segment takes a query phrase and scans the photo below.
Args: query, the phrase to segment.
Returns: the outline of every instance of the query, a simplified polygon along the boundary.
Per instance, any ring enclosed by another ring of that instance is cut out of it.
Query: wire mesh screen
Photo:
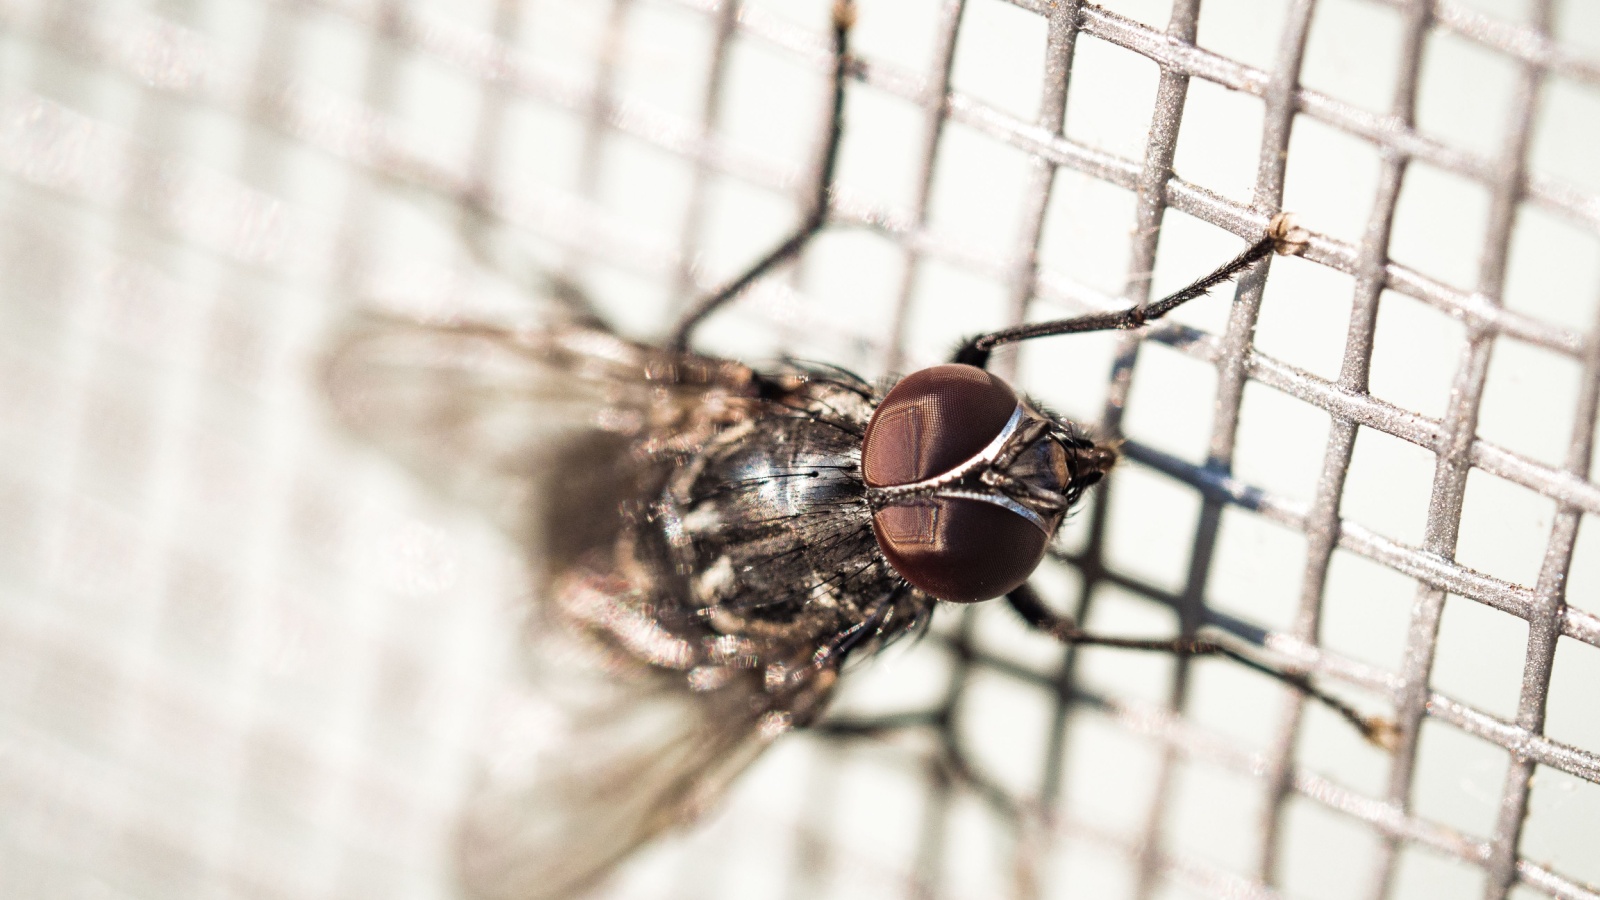
[[[650,845],[595,891],[601,897],[1600,897],[1600,489],[1592,475],[1600,376],[1600,9],[1583,0],[1507,2],[860,0],[833,228],[707,327],[705,346],[749,360],[792,354],[879,376],[942,360],[957,339],[983,329],[1149,300],[1214,267],[1286,208],[1312,233],[1304,257],[1279,259],[1145,332],[1041,340],[998,363],[1029,392],[1122,445],[1127,460],[1071,521],[1038,578],[1047,601],[1100,631],[1160,636],[1206,624],[1263,644],[1401,728],[1392,754],[1278,684],[1229,663],[1063,648],[994,605],[942,611],[929,638],[852,672],[831,715],[907,722],[870,738],[798,733],[781,740],[707,819]],[[674,312],[767,249],[795,220],[824,127],[829,2],[726,0],[0,3],[0,189],[3,193],[0,466],[0,892],[9,897],[459,897],[452,830],[475,770],[542,738],[516,693],[512,628],[527,578],[518,550],[474,514],[441,501],[333,426],[312,372],[340,323],[359,307],[445,317],[536,316],[551,277],[570,281],[627,334],[658,340]]]

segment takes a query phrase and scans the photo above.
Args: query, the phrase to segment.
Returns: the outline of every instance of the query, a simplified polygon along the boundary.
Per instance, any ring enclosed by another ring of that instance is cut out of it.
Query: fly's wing
[[[658,832],[685,821],[714,801],[767,744],[760,730],[760,688],[754,677],[706,693],[689,692],[683,673],[651,668],[633,659],[617,658],[567,628],[542,630],[537,659],[554,670],[533,680],[509,729],[499,737],[459,826],[458,866],[469,895],[482,900],[553,900],[571,897],[603,877],[620,860]]]
[[[484,326],[369,319],[356,324],[330,354],[324,376],[340,419],[448,494],[482,506],[544,562],[549,572],[526,629],[525,678],[516,684],[515,712],[494,723],[500,732],[461,818],[458,859],[469,892],[489,900],[567,897],[599,877],[641,842],[708,803],[765,747],[760,724],[770,702],[754,672],[733,669],[715,689],[690,691],[688,673],[645,661],[671,659],[671,646],[652,653],[647,642],[673,639],[652,633],[649,618],[619,623],[617,617],[641,606],[609,602],[607,590],[626,591],[629,585],[612,574],[587,572],[583,565],[608,556],[621,526],[621,506],[662,482],[667,473],[646,470],[672,455],[635,453],[648,441],[692,451],[697,418],[749,384],[749,370],[732,363],[641,347],[594,328],[563,326],[521,332]]]
[[[643,347],[594,327],[564,324],[521,330],[474,324],[436,324],[373,316],[353,322],[326,358],[323,381],[340,420],[448,495],[483,508],[516,539],[547,544],[533,548],[554,568],[608,538],[607,533],[585,531],[582,524],[616,518],[608,514],[634,490],[635,480],[624,476],[626,450],[641,433],[687,417],[711,395],[738,389],[749,380],[749,369],[730,363]]]

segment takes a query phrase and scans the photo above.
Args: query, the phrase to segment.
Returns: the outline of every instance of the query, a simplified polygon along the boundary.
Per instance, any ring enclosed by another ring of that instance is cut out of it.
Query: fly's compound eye
[[[920,496],[883,505],[874,512],[873,527],[878,544],[890,564],[910,583],[935,598],[955,602],[972,602],[1001,596],[1021,585],[1042,559],[1050,534],[1022,513],[986,500],[944,496]],[[1004,381],[977,367],[948,363],[914,372],[896,384],[877,407],[866,431],[862,449],[863,476],[869,488],[886,488],[922,482],[951,472],[984,451],[1005,430],[1019,408],[1018,396]]]

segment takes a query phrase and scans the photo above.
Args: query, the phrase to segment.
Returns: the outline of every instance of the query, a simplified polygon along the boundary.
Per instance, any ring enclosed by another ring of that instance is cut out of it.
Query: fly
[[[1305,236],[1280,214],[1245,252],[1183,290],[1150,305],[1004,329],[963,341],[948,363],[912,373],[885,390],[840,369],[794,363],[759,369],[692,350],[696,327],[768,271],[794,257],[825,224],[841,126],[853,4],[842,0],[833,9],[832,115],[815,196],[798,230],[745,273],[690,308],[663,347],[633,343],[582,317],[561,318],[533,329],[372,319],[351,329],[330,357],[326,384],[343,419],[449,491],[487,506],[542,567],[524,630],[530,693],[524,742],[491,761],[460,826],[460,865],[470,891],[488,898],[566,897],[602,876],[639,844],[704,807],[779,734],[817,720],[844,666],[924,627],[937,602],[968,603],[1003,597],[1027,622],[1067,643],[1233,657],[1324,702],[1379,744],[1392,738],[1392,724],[1362,715],[1296,674],[1259,661],[1247,649],[1204,639],[1144,640],[1093,635],[1050,611],[1027,584],[1068,511],[1117,461],[1117,450],[1020,393],[986,368],[995,347],[1048,336],[1139,327],[1240,274],[1274,252],[1299,253]]]

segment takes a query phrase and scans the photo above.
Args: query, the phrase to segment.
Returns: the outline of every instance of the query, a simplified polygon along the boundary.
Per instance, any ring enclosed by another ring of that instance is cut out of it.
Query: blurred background
[[[1592,475],[1600,354],[1600,7],[1585,0],[1118,0],[860,0],[833,230],[705,328],[703,347],[756,362],[790,353],[879,377],[942,360],[960,337],[1013,322],[1114,307],[1176,289],[1235,254],[1282,207],[1312,232],[1312,243],[1140,336],[1089,335],[1036,342],[997,366],[1058,411],[1127,442],[1128,459],[1070,522],[1038,580],[1049,601],[1100,631],[1161,637],[1202,622],[1266,644],[1366,710],[1395,715],[1404,739],[1391,755],[1264,677],[1229,663],[1062,649],[997,604],[942,612],[929,639],[897,649],[846,678],[837,715],[932,711],[946,724],[864,741],[791,734],[765,756],[717,813],[641,852],[597,898],[821,897],[1600,897],[1600,487]],[[530,561],[477,512],[448,504],[335,425],[316,377],[318,360],[356,310],[538,323],[552,277],[570,280],[627,335],[654,341],[689,298],[742,269],[796,222],[824,129],[827,0],[203,0],[138,3],[4,1],[0,13],[0,895],[21,898],[457,898],[452,827],[477,769],[535,739],[512,665]],[[935,760],[954,750],[980,783],[949,779]],[[1051,818],[1044,831],[1016,819],[996,793]]]

